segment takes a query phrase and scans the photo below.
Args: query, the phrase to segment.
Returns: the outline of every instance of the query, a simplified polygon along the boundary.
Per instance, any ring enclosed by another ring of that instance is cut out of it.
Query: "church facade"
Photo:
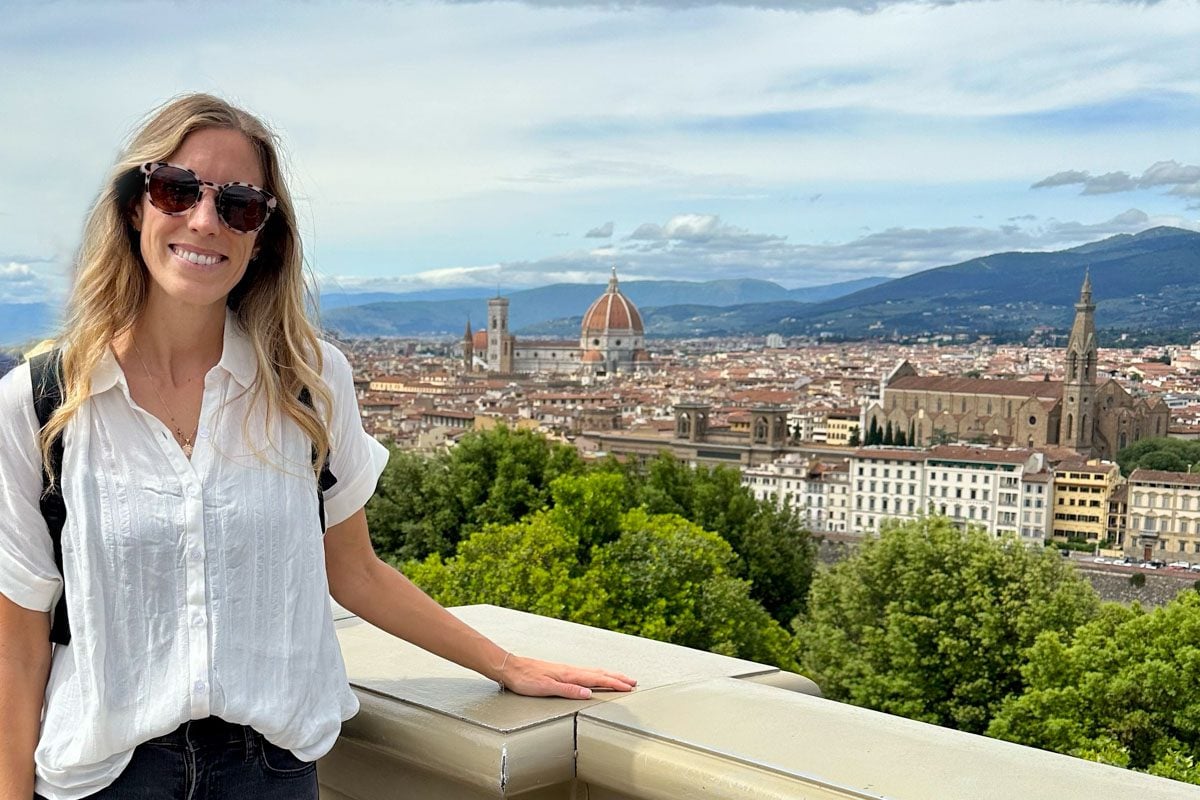
[[[545,340],[519,339],[510,332],[508,326],[509,300],[501,296],[488,300],[487,329],[472,332],[469,322],[463,339],[463,367],[465,372],[504,375],[546,373],[595,376],[637,371],[652,366],[645,344],[644,325],[637,307],[620,290],[614,267],[606,291],[592,303],[584,315],[579,340]]]
[[[1065,353],[1065,376],[1063,381],[1031,381],[918,375],[911,365],[904,361],[884,379],[879,399],[864,411],[864,422],[869,430],[890,430],[910,445],[925,447],[948,441],[965,441],[1033,448],[1061,445],[1088,457],[1114,458],[1118,451],[1144,437],[1166,436],[1170,410],[1158,397],[1134,397],[1113,379],[1097,379],[1097,344],[1090,277],[1085,277]]]

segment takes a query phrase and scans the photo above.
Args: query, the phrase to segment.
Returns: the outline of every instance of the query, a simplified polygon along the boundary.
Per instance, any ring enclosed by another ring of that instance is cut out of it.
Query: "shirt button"
[[[194,689],[195,693],[200,694],[204,694],[207,689],[207,684],[202,680],[197,680],[194,684]]]
[[[201,438],[208,438],[209,432],[207,428],[203,427],[198,430],[198,436]]]
[[[187,492],[188,496],[194,498],[198,496],[200,491],[198,486],[194,485],[188,485]]]
[[[203,550],[198,547],[193,547],[190,552],[190,558],[194,561],[199,561],[203,559],[204,555]]]
[[[192,626],[198,628],[204,625],[206,621],[205,616],[201,614],[196,614],[192,619]]]

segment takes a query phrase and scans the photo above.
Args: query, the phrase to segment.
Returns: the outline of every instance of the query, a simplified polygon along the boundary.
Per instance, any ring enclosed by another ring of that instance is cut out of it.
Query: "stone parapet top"
[[[468,606],[450,611],[507,649],[533,657],[605,667],[636,676],[640,687],[632,693],[598,693],[589,701],[528,698],[501,692],[495,683],[390,636],[335,608],[338,630],[350,680],[363,706],[318,770],[323,800],[447,799],[598,800],[760,799],[864,800],[1197,800],[1200,788],[824,700],[809,679],[765,665],[491,606]]]

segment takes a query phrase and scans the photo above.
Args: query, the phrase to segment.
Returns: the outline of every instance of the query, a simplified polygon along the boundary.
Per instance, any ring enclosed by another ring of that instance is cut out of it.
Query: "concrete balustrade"
[[[351,681],[363,704],[359,714],[345,724],[340,742],[319,766],[323,800],[439,799],[608,800],[760,799],[855,800],[1143,800],[1200,798],[1200,788],[932,726],[825,700],[811,681],[769,666],[490,606],[469,606],[452,611],[509,650],[540,658],[605,666],[637,676],[640,688],[632,694],[598,693],[588,702],[527,698],[501,692],[496,684],[393,638],[351,617],[339,620],[339,633]]]

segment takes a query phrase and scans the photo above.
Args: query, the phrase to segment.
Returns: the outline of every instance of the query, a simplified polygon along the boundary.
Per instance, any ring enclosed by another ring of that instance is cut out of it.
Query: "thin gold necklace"
[[[190,458],[193,452],[194,440],[196,432],[194,430],[191,436],[185,435],[175,418],[171,409],[159,389],[135,341],[131,338],[131,342],[140,362],[153,389],[169,418],[174,429],[174,434],[186,457]]]

